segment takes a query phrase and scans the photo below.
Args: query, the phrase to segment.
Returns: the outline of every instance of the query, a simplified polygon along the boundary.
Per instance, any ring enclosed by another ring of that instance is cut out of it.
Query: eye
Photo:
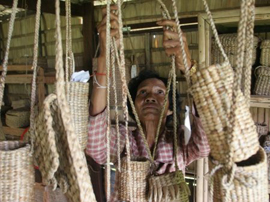
[[[144,95],[145,93],[146,95],[146,90],[142,89],[143,90],[140,90],[138,94]]]
[[[159,91],[158,89],[158,94],[163,95],[165,95],[165,91],[160,89]]]

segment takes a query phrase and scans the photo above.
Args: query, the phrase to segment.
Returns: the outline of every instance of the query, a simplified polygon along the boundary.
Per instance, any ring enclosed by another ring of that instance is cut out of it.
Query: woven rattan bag
[[[266,66],[270,66],[270,40],[263,40],[260,47],[261,49],[261,54],[260,61],[261,65]]]
[[[34,174],[33,159],[30,153],[30,145],[23,142],[17,141],[4,141],[0,143],[0,202],[34,202]]]
[[[226,141],[229,122],[228,118],[229,116],[231,106],[230,105],[232,98],[233,70],[227,62],[220,65],[212,65],[206,68],[201,69],[192,75],[192,83],[191,90],[196,106],[201,118],[202,124],[207,135],[213,158],[222,163],[226,162],[226,154],[230,151]],[[232,135],[233,136],[231,145],[233,154],[233,158],[236,163],[246,159],[258,151],[259,145],[257,132],[246,102],[241,90],[239,88],[237,95],[236,101],[237,108],[236,127]]]
[[[217,170],[213,178],[213,182],[212,187],[214,192],[213,198],[213,202],[220,202],[224,197],[225,192],[225,188],[229,189],[229,198],[228,202],[251,202],[268,201],[268,190],[267,167],[267,158],[265,153],[261,147],[255,155],[254,155],[247,161],[237,165],[234,178],[232,184],[224,187],[222,181],[226,173],[221,169]],[[209,160],[209,167],[212,171],[217,165],[213,160]]]
[[[30,111],[29,109],[25,109],[21,108],[22,109],[15,109],[7,111],[6,115],[5,113],[6,120],[6,124],[10,127],[14,128],[27,127],[29,126],[30,122],[29,117],[30,119]]]
[[[260,66],[255,69],[255,76],[257,77],[254,90],[254,93],[258,95],[270,95],[270,67],[264,66]]]

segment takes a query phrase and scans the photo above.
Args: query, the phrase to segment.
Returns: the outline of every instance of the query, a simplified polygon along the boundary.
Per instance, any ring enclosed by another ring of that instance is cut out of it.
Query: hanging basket
[[[256,123],[255,126],[256,124],[257,131],[260,137],[262,135],[267,135],[268,133],[268,125],[264,123]]]
[[[257,77],[255,85],[254,92],[257,95],[270,95],[270,67],[262,66],[258,66],[255,70],[255,76]]]
[[[147,202],[147,183],[150,172],[150,162],[146,160],[138,161],[130,161],[131,179],[131,191],[129,191],[128,174],[127,159],[123,158],[121,162],[121,172],[119,172],[118,177],[119,186],[118,190],[119,200],[124,201],[130,201],[130,192],[132,192],[133,201]]]
[[[233,67],[236,67],[237,57],[238,45],[237,38],[237,34],[220,34],[219,37],[221,43],[226,54],[227,55],[230,62]],[[216,63],[220,64],[224,62],[224,58],[216,42],[217,41],[213,39],[212,42],[212,64],[216,64]],[[252,64],[255,64],[256,58],[256,48],[257,50],[259,40],[258,37],[254,36],[253,40],[253,49],[252,60]]]
[[[263,40],[260,47],[261,49],[261,54],[260,61],[261,65],[266,66],[270,66],[270,40]]]
[[[67,95],[67,97],[69,104],[71,112],[74,128],[75,133],[79,139],[80,144],[81,146],[82,151],[86,148],[88,136],[88,125],[89,109],[88,105],[89,93],[89,83],[74,82],[71,82],[67,83],[69,91]]]
[[[192,75],[192,85],[190,90],[194,100],[202,122],[203,127],[207,135],[212,157],[222,163],[226,162],[226,154],[228,154],[229,148],[227,144],[228,127],[230,126],[230,121],[229,119],[231,111],[232,90],[233,78],[233,71],[229,64],[224,63],[221,65],[214,65],[204,68]],[[247,104],[245,99],[240,89],[239,89],[237,94],[236,103],[236,121],[235,119],[236,126],[233,132],[231,145],[233,154],[233,162],[239,162],[245,160],[258,151],[259,148],[258,135]]]
[[[238,165],[235,172],[235,176],[232,183],[232,186],[229,193],[228,202],[256,202],[254,201],[263,202],[268,202],[268,190],[267,169],[267,159],[264,150],[260,147],[257,153],[250,158],[249,160]],[[222,185],[222,179],[226,174],[223,169],[218,169],[213,177],[213,202],[220,202],[224,200],[225,190]],[[210,170],[214,169],[217,165],[217,163],[213,161],[209,160],[209,166]]]
[[[4,141],[0,143],[0,202],[34,202],[34,173],[33,160],[30,154],[30,145],[23,142],[17,141]]]

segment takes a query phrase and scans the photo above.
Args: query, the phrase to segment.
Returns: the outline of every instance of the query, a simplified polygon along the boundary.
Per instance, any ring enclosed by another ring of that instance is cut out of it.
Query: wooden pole
[[[145,56],[146,60],[146,69],[150,69],[151,67],[151,42],[150,33],[145,33],[145,54],[146,58]]]

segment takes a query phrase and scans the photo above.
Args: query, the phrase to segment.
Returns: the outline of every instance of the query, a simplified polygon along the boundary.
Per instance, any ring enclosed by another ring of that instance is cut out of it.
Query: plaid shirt
[[[203,129],[199,118],[193,115],[193,123],[194,127],[192,130],[192,134],[190,139],[187,145],[185,146],[180,143],[178,144],[183,146],[180,146],[178,150],[177,159],[179,168],[184,171],[186,166],[195,160],[202,157],[207,157],[209,153],[210,149],[208,143],[206,135]],[[90,118],[88,129],[88,141],[86,150],[86,154],[90,156],[99,164],[106,164],[106,141],[107,119],[107,110],[103,110],[105,111],[95,116]],[[173,141],[167,141],[164,136],[173,135],[173,133],[167,130],[165,130],[158,143],[157,148],[155,159],[155,163],[157,164],[159,169],[157,171],[158,174],[162,174],[166,172],[175,172],[175,165],[173,157]],[[132,158],[138,156],[148,158],[147,152],[142,136],[137,129],[133,131],[129,130],[130,150]],[[116,163],[117,159],[117,140],[116,129],[112,126],[110,134],[110,147],[111,161]],[[125,146],[125,127],[122,125],[120,125],[120,143],[121,151],[123,151]],[[117,181],[116,181],[114,189],[115,190],[110,201],[117,201]]]

